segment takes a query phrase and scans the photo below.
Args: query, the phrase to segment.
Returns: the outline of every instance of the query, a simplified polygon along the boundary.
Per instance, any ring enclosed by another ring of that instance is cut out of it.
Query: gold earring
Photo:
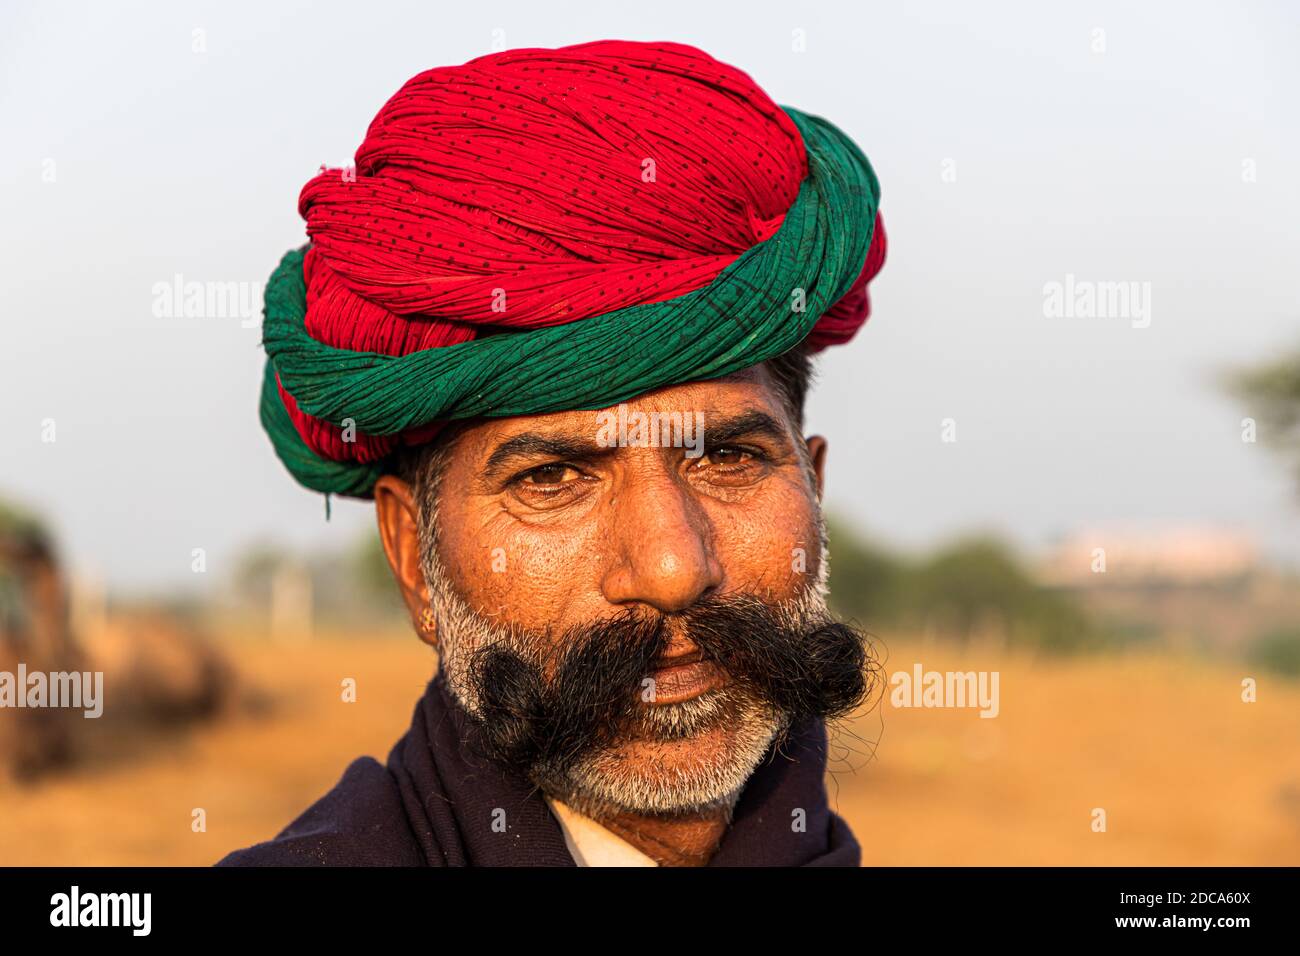
[[[427,607],[422,610],[420,615],[418,627],[421,632],[430,643],[436,644],[437,623],[435,614],[431,608]]]

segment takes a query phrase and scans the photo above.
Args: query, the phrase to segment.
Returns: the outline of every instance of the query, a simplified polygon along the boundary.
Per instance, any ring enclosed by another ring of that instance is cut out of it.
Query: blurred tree
[[[1296,459],[1297,481],[1300,482],[1300,349],[1293,353],[1258,365],[1230,372],[1226,378],[1226,385],[1231,392],[1247,403],[1251,417],[1263,426],[1260,437],[1286,455]]]
[[[1252,644],[1248,654],[1250,662],[1275,673],[1290,677],[1300,677],[1300,629],[1293,628],[1272,631],[1263,635]]]
[[[925,626],[964,641],[978,634],[1001,634],[1011,643],[1032,645],[1051,651],[1073,651],[1103,643],[1086,615],[1072,600],[1037,583],[1004,543],[989,537],[972,537],[946,546],[921,565],[912,576],[908,601],[911,610]]]
[[[989,536],[959,540],[924,559],[909,561],[862,539],[843,520],[829,519],[828,525],[831,553],[831,606],[839,615],[871,630],[928,630],[943,638],[965,641],[978,635],[1003,637],[1006,641],[1054,651],[1074,651],[1104,645],[1103,633],[1071,598],[1039,585],[1005,544]]]
[[[266,542],[259,542],[251,546],[237,557],[231,578],[232,584],[241,599],[260,606],[268,606],[271,600],[272,582],[277,571],[297,560],[286,549]]]
[[[870,543],[854,532],[850,525],[834,517],[827,520],[830,555],[830,606],[842,617],[868,627],[897,620],[903,608],[904,598],[904,584],[909,570],[900,558]]]
[[[377,607],[400,611],[404,608],[378,533],[374,530],[367,530],[361,535],[352,547],[348,564],[356,579],[358,589],[367,600]]]

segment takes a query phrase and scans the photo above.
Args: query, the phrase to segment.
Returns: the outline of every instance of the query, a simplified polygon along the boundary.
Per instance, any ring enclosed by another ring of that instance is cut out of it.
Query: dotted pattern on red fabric
[[[777,232],[808,170],[803,142],[792,120],[746,74],[688,45],[607,40],[563,48],[512,50],[420,73],[381,108],[357,153],[355,170],[326,169],[306,183],[298,203],[312,244],[304,262],[308,335],[333,347],[395,355],[466,342],[477,337],[579,321],[632,305],[667,301],[707,285],[741,253]],[[399,436],[345,435],[340,426],[305,415],[282,387],[284,405],[305,443],[320,456],[339,461],[375,462],[400,444],[428,440],[438,424]],[[815,349],[849,340],[869,313],[866,285],[884,260],[884,232],[878,227],[862,274],[846,296],[822,317],[808,341]]]

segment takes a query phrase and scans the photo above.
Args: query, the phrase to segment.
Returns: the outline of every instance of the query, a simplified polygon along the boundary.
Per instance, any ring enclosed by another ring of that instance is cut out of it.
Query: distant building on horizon
[[[1186,586],[1225,583],[1244,578],[1259,567],[1259,552],[1253,537],[1240,531],[1212,527],[1175,526],[1155,529],[1122,528],[1081,530],[1069,534],[1050,550],[1038,567],[1039,576],[1045,583],[1061,587],[1082,588],[1121,585],[1175,585]]]

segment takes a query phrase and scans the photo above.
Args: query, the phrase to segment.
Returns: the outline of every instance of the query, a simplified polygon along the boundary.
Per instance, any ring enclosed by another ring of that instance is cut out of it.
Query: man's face
[[[824,605],[824,532],[818,503],[824,443],[816,438],[806,447],[767,370],[761,366],[727,378],[663,389],[599,412],[577,411],[480,421],[458,433],[449,447],[436,490],[436,515],[426,508],[421,564],[438,627],[442,663],[450,688],[468,711],[495,728],[495,749],[530,764],[534,778],[549,792],[579,806],[654,812],[689,809],[732,801],[774,738],[794,719],[841,710],[861,692],[861,636],[827,620]],[[686,428],[637,431],[653,415]],[[385,525],[384,489],[377,489],[381,526]]]

